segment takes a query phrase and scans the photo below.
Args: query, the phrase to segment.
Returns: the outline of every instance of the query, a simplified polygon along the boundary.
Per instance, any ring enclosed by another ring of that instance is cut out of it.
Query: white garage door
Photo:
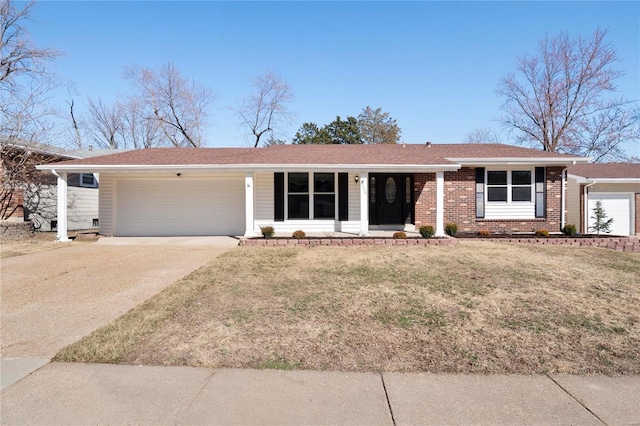
[[[118,180],[116,187],[116,236],[192,236],[215,235],[244,235],[245,201],[243,176],[226,177],[199,179],[180,178],[164,179],[142,179]]]
[[[617,235],[631,235],[632,202],[632,194],[608,193],[590,193],[588,205],[589,211],[589,226],[590,230],[596,221],[591,217],[594,216],[593,210],[596,206],[596,202],[600,201],[606,215],[606,220],[613,217],[613,221],[610,227],[610,234]]]

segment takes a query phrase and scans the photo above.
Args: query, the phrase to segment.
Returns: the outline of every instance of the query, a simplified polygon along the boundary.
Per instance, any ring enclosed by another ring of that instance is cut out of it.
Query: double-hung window
[[[487,201],[492,202],[532,202],[532,174],[531,170],[521,170],[517,171],[487,171]]]
[[[482,219],[487,218],[524,218],[529,217],[544,218],[546,214],[546,175],[544,166],[528,170],[487,170],[481,167],[476,169],[475,181],[476,185],[475,191],[476,195],[476,218]]]
[[[336,185],[334,173],[288,173],[287,194],[288,213],[287,219],[334,219],[336,216]]]
[[[335,175],[332,173],[314,173],[314,219],[335,219]]]
[[[487,201],[492,202],[492,201],[499,202],[508,202],[508,196],[507,171],[487,171]]]
[[[532,188],[532,183],[531,176],[532,174],[530,170],[525,170],[521,171],[511,171],[511,201],[518,202],[531,202],[532,200],[531,192]]]
[[[287,187],[288,191],[288,219],[309,219],[309,173],[288,173],[288,183]]]

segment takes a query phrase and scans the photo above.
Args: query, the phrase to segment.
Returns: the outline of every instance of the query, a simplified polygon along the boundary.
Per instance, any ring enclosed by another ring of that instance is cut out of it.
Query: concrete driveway
[[[237,245],[237,240],[227,237],[173,237],[169,238],[102,238],[96,243],[79,245],[3,259],[1,264],[0,317],[2,334],[1,355],[4,361],[13,358],[31,358],[49,360],[61,348],[76,341],[126,312],[182,277],[203,265],[225,251]]]

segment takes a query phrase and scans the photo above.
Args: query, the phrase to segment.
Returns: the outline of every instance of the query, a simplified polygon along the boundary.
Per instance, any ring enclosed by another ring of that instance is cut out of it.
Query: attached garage
[[[144,178],[123,178],[115,180],[115,210],[114,215],[115,229],[114,236],[195,236],[218,235],[242,235],[245,231],[245,220],[244,176],[237,173],[204,178],[190,177]]]
[[[588,164],[578,164],[568,168],[567,181],[567,223],[580,224],[580,232],[590,233],[595,222],[592,218],[596,203],[600,200],[607,218],[614,218],[610,228],[610,235],[631,236],[640,235],[640,163],[592,163]]]
[[[598,201],[601,202],[602,207],[607,216],[606,220],[612,217],[613,221],[610,226],[610,234],[627,236],[632,234],[632,222],[633,214],[634,194],[616,193],[595,193],[589,193],[588,207],[589,215],[589,229],[593,228],[595,221],[593,218],[593,212]]]

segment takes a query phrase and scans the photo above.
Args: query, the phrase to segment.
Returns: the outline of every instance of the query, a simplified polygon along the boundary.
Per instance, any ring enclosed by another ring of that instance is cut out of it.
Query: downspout
[[[567,171],[568,167],[565,167],[562,171],[562,194],[560,197],[561,206],[560,207],[560,230],[562,231],[564,230],[565,214],[565,208],[566,202],[565,198],[567,195],[567,188],[566,190],[567,182]],[[575,160],[572,164],[576,164]]]
[[[560,226],[561,231],[564,229],[566,220],[566,187],[568,178],[567,175],[568,167],[565,167],[562,171],[561,176],[562,180],[561,197],[561,228]],[[572,165],[576,165],[576,161],[572,161]]]
[[[589,230],[588,225],[588,219],[589,215],[588,208],[588,188],[596,184],[597,183],[594,179],[591,183],[587,184],[583,187],[583,192],[584,214],[584,219],[583,217],[584,223],[584,234],[588,233]]]

